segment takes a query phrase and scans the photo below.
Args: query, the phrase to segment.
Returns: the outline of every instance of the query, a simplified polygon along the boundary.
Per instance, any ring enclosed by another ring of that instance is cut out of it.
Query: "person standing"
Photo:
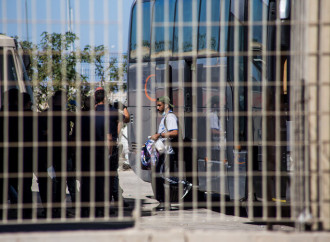
[[[166,145],[165,153],[161,154],[155,168],[154,179],[152,179],[154,193],[157,201],[160,203],[156,209],[159,210],[164,210],[165,206],[165,193],[164,186],[166,182],[171,186],[178,187],[179,183],[183,185],[183,195],[181,199],[185,197],[192,188],[192,184],[186,181],[181,181],[176,177],[165,177],[164,173],[165,173],[166,166],[165,162],[168,156],[170,171],[172,170],[175,163],[178,159],[178,147],[173,147],[174,143],[178,142],[179,132],[178,119],[171,109],[175,106],[172,105],[168,96],[163,96],[156,99],[157,111],[162,117],[157,133],[151,136],[151,139],[155,141],[161,138]]]
[[[23,212],[23,218],[28,219],[32,218],[32,193],[31,186],[32,188],[33,170],[33,148],[32,144],[33,140],[33,122],[32,103],[30,95],[27,93],[23,93],[23,110],[24,114],[23,121],[23,138],[24,142],[23,157],[23,170],[24,174],[22,191],[23,195],[23,205],[24,203]]]
[[[64,91],[59,90],[55,92],[54,96],[51,98],[50,103],[51,108],[42,114],[40,118],[40,128],[41,140],[48,143],[47,147],[41,147],[39,159],[39,172],[41,176],[38,180],[41,199],[46,209],[49,203],[52,203],[52,217],[57,218],[61,216],[61,211],[62,195],[65,199],[66,193],[66,185],[61,183],[67,180],[62,178],[64,172],[67,168],[67,161],[69,157],[69,150],[67,146],[70,140],[69,133],[71,128],[70,124],[72,116],[66,110],[67,97]],[[52,185],[52,201],[48,201],[48,188],[47,184],[48,180],[47,174],[48,164],[52,165],[55,172],[55,177],[51,183]],[[48,163],[48,152],[51,152],[51,161]],[[48,118],[51,118],[51,126],[48,125]],[[65,154],[64,161],[62,163],[63,152]]]
[[[122,194],[122,190],[119,183],[118,171],[120,154],[121,149],[119,147],[119,136],[123,127],[123,123],[128,123],[129,121],[129,113],[126,106],[123,103],[119,102],[115,102],[114,104],[114,108],[119,111],[118,115],[118,119],[117,134],[114,135],[117,141],[117,144],[114,148],[113,153],[111,157],[111,163],[110,161],[111,166],[110,168],[113,175],[112,176],[112,197],[114,201],[118,203],[120,199],[119,198]],[[123,200],[123,205],[126,207],[130,206],[124,201]],[[123,113],[123,118],[121,119],[119,118],[121,113],[122,115]],[[110,108],[112,108],[111,105]]]
[[[220,161],[220,137],[224,137],[224,133],[222,129],[221,122],[219,114],[220,110],[220,101],[219,96],[213,96],[211,99],[211,109],[209,113],[208,112],[210,132],[212,144],[211,149],[211,159],[214,160]]]
[[[81,153],[81,168],[82,172],[81,181],[81,199],[82,203],[81,208],[81,217],[90,217],[90,208],[89,210],[90,202],[90,195],[91,185],[90,181],[91,177],[91,158],[90,160],[91,150],[91,110],[94,110],[95,103],[96,102],[89,97],[84,97],[82,104],[81,121],[81,145],[80,149]]]
[[[8,109],[9,113],[8,120],[8,141],[9,145],[8,150],[8,170],[10,175],[8,181],[9,185],[8,187],[9,193],[9,197],[12,204],[17,204],[18,200],[17,191],[18,193],[18,175],[19,169],[18,171],[19,165],[19,149],[18,145],[19,139],[19,109],[22,107],[19,107],[19,96],[20,94],[18,89],[14,88],[5,93],[5,94],[8,99]]]
[[[112,163],[117,162],[116,154],[117,150],[118,124],[119,117],[118,114],[118,110],[105,104],[106,104],[106,95],[105,90],[101,87],[97,87],[95,93],[95,100],[96,104],[95,109],[95,141],[96,145],[95,150],[95,169],[96,173],[95,184],[95,188],[96,216],[100,217],[104,216],[104,211],[105,193],[106,195],[105,186],[105,180],[107,177],[105,174],[106,170],[104,168],[109,167],[110,173],[112,170]],[[111,189],[113,184],[113,176],[110,176],[109,183],[109,201],[111,200],[113,189]],[[129,118],[128,112],[125,107],[123,118],[124,122],[128,122]],[[106,117],[106,108],[108,108],[109,117]],[[109,156],[110,158],[110,163],[107,167],[105,162],[109,162]],[[106,122],[108,121],[109,126],[106,128]]]

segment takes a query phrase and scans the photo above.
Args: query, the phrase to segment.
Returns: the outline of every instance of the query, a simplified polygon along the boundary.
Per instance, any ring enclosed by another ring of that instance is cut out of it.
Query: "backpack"
[[[157,163],[159,159],[159,154],[157,150],[155,149],[153,140],[148,139],[146,143],[143,146],[141,150],[141,167],[143,170],[147,170],[151,169],[151,166],[154,165],[154,167]]]

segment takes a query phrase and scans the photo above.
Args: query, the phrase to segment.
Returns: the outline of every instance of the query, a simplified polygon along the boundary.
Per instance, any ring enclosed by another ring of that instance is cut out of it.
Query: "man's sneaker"
[[[189,182],[185,182],[185,184],[183,190],[183,197],[182,195],[181,199],[185,199],[183,198],[189,193],[192,188],[192,184]]]
[[[157,211],[164,211],[165,209],[165,203],[161,202],[160,203],[157,207],[156,205],[155,210]]]

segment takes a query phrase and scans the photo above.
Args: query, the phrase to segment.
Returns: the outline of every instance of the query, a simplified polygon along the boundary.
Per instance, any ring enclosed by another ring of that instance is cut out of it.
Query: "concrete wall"
[[[298,192],[294,196],[296,205],[294,209],[294,216],[298,217],[304,214],[301,219],[313,224],[313,229],[330,229],[330,140],[330,111],[330,54],[330,14],[330,1],[326,0],[293,0],[292,18],[293,22],[292,29],[292,60],[291,83],[293,91],[291,95],[291,109],[297,112],[293,114],[295,123],[296,143],[295,161],[297,166],[294,182],[294,187]],[[302,146],[299,142],[303,142]]]
[[[321,0],[320,17],[321,24],[320,26],[319,53],[320,62],[319,63],[319,82],[320,90],[318,98],[319,98],[319,110],[320,112],[318,126],[319,124],[319,149],[320,157],[319,155],[320,167],[320,217],[325,229],[330,230],[330,127],[329,129],[330,123],[330,13],[330,0]]]

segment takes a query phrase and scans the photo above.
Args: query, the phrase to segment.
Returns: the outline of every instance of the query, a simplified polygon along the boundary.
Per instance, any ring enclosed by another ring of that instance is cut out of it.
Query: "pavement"
[[[266,231],[267,227],[266,224],[254,223],[245,217],[238,216],[234,216],[235,211],[233,210],[222,213],[217,209],[209,209],[201,207],[194,209],[180,209],[180,204],[173,204],[171,211],[155,211],[154,208],[159,204],[153,197],[153,191],[150,183],[145,182],[138,178],[132,170],[119,172],[120,178],[120,183],[123,190],[123,197],[127,199],[141,199],[141,216],[138,216],[135,223],[137,228],[145,229],[145,228],[158,230],[171,229],[175,229],[179,227],[186,230],[196,230],[200,229],[207,230],[213,230],[217,231],[222,230],[226,231],[231,230],[254,231]],[[292,231],[295,229],[291,226],[283,225],[274,225],[272,229],[279,231]]]
[[[273,231],[267,230],[266,224],[260,223],[256,223],[243,216],[234,216],[233,211],[227,211],[223,213],[214,209],[209,209],[201,207],[196,209],[179,209],[181,204],[174,204],[174,209],[169,211],[155,211],[154,209],[158,204],[153,195],[151,184],[143,181],[131,170],[120,170],[119,174],[124,200],[130,204],[130,208],[125,208],[122,216],[116,217],[118,222],[127,220],[134,220],[134,226],[130,228],[120,229],[114,227],[105,229],[101,223],[94,223],[94,227],[83,226],[79,225],[81,221],[76,221],[77,228],[71,231],[57,230],[58,231],[18,232],[8,232],[0,233],[0,242],[14,241],[20,242],[27,241],[31,242],[46,241],[60,242],[65,241],[71,242],[75,240],[80,242],[91,241],[125,241],[132,242],[149,241],[147,242],[160,241],[196,242],[203,241],[252,241],[283,242],[287,241],[308,242],[330,242],[330,232],[298,232],[292,225],[276,224],[273,225]],[[98,230],[94,228],[100,226]]]

